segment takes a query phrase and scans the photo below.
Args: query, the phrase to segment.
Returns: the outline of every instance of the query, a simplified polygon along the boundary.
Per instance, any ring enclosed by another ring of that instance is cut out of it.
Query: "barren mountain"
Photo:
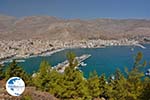
[[[133,38],[150,37],[150,20],[142,19],[105,19],[99,18],[101,19],[85,20],[75,19],[71,20],[67,20],[49,16],[32,16],[20,18],[16,18],[11,16],[2,16],[1,14],[0,19],[0,40],[4,39],[5,40],[12,39],[10,40],[23,39],[48,39],[53,40],[57,39],[62,40],[70,40],[89,39],[112,39],[125,38],[123,37],[129,38]]]

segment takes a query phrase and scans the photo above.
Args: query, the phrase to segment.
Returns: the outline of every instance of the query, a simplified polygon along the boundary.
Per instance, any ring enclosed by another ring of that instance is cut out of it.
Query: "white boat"
[[[115,76],[113,74],[111,77],[112,80],[115,80]]]
[[[150,76],[150,69],[148,69],[145,74],[146,76]]]
[[[16,62],[25,62],[25,60],[16,60]]]
[[[131,48],[131,51],[134,51],[134,48]]]
[[[87,66],[87,64],[83,62],[81,62],[81,66]]]

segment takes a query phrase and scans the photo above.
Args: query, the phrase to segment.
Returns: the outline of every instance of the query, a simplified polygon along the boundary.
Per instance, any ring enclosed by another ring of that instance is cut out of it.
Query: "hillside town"
[[[0,60],[1,62],[7,59],[12,58],[24,58],[32,56],[45,55],[54,53],[62,50],[68,48],[101,48],[107,46],[112,46],[129,45],[134,45],[138,44],[138,41],[125,39],[115,40],[100,40],[102,39],[94,40],[84,40],[76,41],[78,40],[70,41],[61,41],[57,40],[53,41],[47,40],[33,40],[29,39],[31,40],[22,40],[18,41],[10,40],[4,40],[0,41]]]

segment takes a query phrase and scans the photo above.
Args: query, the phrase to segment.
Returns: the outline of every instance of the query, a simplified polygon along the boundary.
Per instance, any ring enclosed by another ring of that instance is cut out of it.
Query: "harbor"
[[[78,60],[78,67],[75,68],[78,68],[83,72],[85,77],[87,78],[88,77],[90,72],[96,70],[97,70],[99,75],[107,71],[106,76],[107,77],[112,73],[115,71],[116,67],[120,68],[123,73],[124,73],[123,69],[123,66],[127,66],[127,68],[131,68],[133,63],[133,56],[140,50],[143,54],[146,59],[144,60],[150,61],[149,53],[150,45],[148,44],[146,44],[142,46],[145,46],[146,48],[147,49],[143,49],[137,46],[131,47],[133,46],[123,46],[117,47],[119,46],[114,46],[103,48],[78,48],[66,49],[59,52],[53,54],[49,56],[41,56],[31,57],[23,59],[16,59],[18,63],[18,65],[22,67],[27,73],[32,74],[38,71],[41,61],[44,60],[48,61],[50,65],[53,68],[58,70],[58,71],[63,73],[63,72],[68,64],[68,61],[66,61],[66,54],[71,51],[75,53],[77,57],[83,58],[80,56],[85,55],[87,55],[89,54],[93,56],[85,58],[84,56],[82,57],[85,59],[81,60]],[[131,53],[131,49],[133,48],[133,50]],[[6,64],[11,62],[7,62],[6,60]],[[108,73],[108,69],[110,69],[109,71]],[[26,61],[23,61],[24,60]]]
[[[104,40],[100,39],[96,40],[78,40],[70,41],[52,40],[34,40],[30,39],[28,40],[17,40],[19,41],[6,40],[0,41],[0,62],[11,58],[26,58],[36,56],[45,56],[53,54],[68,48],[103,48],[107,46],[128,46],[133,45],[142,46],[137,44],[139,44],[139,42],[135,40],[131,40],[124,38],[126,39],[112,40]]]
[[[84,61],[90,57],[92,56],[89,54],[84,54],[80,56],[75,58],[78,62],[78,64],[75,68],[79,67],[81,65],[82,66],[86,66],[86,64],[82,61]],[[52,68],[55,68],[58,72],[63,73],[65,69],[65,68],[69,66],[69,64],[68,60],[64,60],[66,61],[59,63],[55,66]]]

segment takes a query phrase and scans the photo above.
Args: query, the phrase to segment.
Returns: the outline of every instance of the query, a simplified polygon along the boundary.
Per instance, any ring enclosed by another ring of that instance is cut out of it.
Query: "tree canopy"
[[[146,62],[142,60],[144,55],[140,52],[136,55],[135,60],[131,69],[132,70],[126,70],[127,74],[126,76],[118,69],[116,69],[116,71],[113,75],[113,79],[111,75],[110,78],[106,78],[105,74],[103,74],[99,76],[98,75],[96,71],[90,73],[89,78],[84,78],[83,74],[80,70],[75,68],[78,64],[77,60],[75,59],[76,57],[74,53],[68,52],[67,57],[69,62],[69,66],[67,66],[64,72],[65,73],[59,73],[56,69],[51,67],[49,63],[46,61],[42,61],[38,70],[33,77],[29,76],[18,64],[14,61],[9,65],[5,71],[5,79],[7,79],[13,76],[17,76],[23,78],[26,82],[26,84],[32,84],[32,86],[35,86],[38,90],[48,92],[58,98],[64,100],[92,100],[96,99],[100,100],[100,98],[104,98],[107,100],[150,100],[150,77],[148,77],[144,76],[144,74],[143,70],[146,66]],[[2,68],[0,65],[0,73],[2,73]]]

